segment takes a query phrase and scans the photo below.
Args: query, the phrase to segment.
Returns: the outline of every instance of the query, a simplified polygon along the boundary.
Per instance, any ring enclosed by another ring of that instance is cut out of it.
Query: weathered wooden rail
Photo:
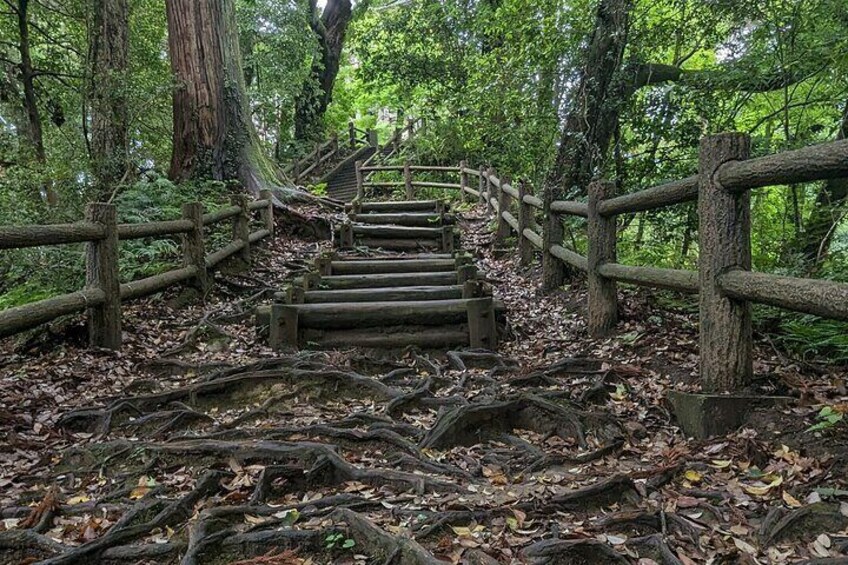
[[[704,138],[701,143],[698,174],[629,194],[617,195],[614,182],[599,180],[588,186],[588,201],[545,201],[535,195],[527,182],[514,183],[491,168],[472,169],[462,162],[459,167],[429,167],[405,165],[362,167],[364,172],[391,171],[403,173],[401,180],[361,184],[361,194],[374,189],[404,187],[407,199],[414,197],[417,188],[438,188],[460,192],[462,200],[476,199],[497,217],[496,239],[502,245],[515,235],[522,265],[529,265],[541,251],[544,279],[548,288],[560,286],[568,269],[588,276],[588,328],[593,336],[605,336],[618,322],[617,282],[700,295],[700,373],[704,392],[738,391],[750,381],[753,372],[751,302],[839,320],[848,320],[848,284],[751,272],[750,190],[773,185],[817,181],[848,176],[848,139],[749,160],[750,138],[745,134],[732,133]],[[692,201],[698,201],[700,252],[698,272],[621,264],[617,260],[617,216],[672,206]],[[587,220],[588,252],[585,256],[565,246],[563,220],[566,215]],[[415,182],[416,171],[452,173],[459,175],[459,183]],[[479,179],[478,189],[471,188],[470,177]]]
[[[244,195],[234,197],[231,206],[205,214],[199,201],[183,204],[182,219],[134,224],[118,224],[115,205],[101,203],[90,204],[84,221],[70,224],[50,225],[0,226],[0,250],[78,243],[86,243],[86,287],[79,291],[0,311],[0,337],[6,337],[51,321],[61,316],[87,311],[90,346],[119,350],[122,339],[122,302],[154,294],[174,285],[183,283],[204,294],[210,286],[210,272],[228,259],[239,262],[242,268],[250,264],[250,246],[274,233],[273,203],[270,192],[264,191],[256,202]],[[181,236],[182,267],[139,280],[121,283],[119,279],[119,242],[136,239],[173,237]],[[204,228],[227,221],[232,223],[232,239],[230,243],[208,254],[205,248]],[[258,213],[261,228],[251,232],[251,218]]]

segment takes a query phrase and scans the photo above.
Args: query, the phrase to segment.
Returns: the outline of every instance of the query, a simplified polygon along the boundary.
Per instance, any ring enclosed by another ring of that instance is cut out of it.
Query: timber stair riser
[[[426,286],[446,286],[461,285],[476,277],[476,268],[472,265],[461,267],[458,271],[421,273],[420,272],[325,276],[314,273],[301,280],[301,286],[306,290],[344,290]]]
[[[398,332],[416,334],[415,328],[426,326],[437,328],[452,326],[457,333],[463,332],[463,342],[476,348],[493,348],[496,342],[496,324],[493,299],[488,298],[414,302],[380,302],[372,303],[293,305],[274,304],[271,309],[270,344],[272,348],[296,347],[302,343],[315,342],[320,344],[322,332],[335,332],[341,330],[371,330],[374,335],[370,342],[377,344],[389,337],[389,343],[394,342],[393,334]],[[390,329],[391,333],[381,335],[380,330]],[[312,335],[305,334],[312,329]]]

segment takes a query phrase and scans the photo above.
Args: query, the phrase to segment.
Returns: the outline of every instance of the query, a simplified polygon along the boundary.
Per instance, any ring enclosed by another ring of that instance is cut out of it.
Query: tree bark
[[[319,54],[313,61],[310,75],[305,81],[301,92],[296,101],[295,120],[295,138],[302,141],[312,140],[321,136],[324,116],[331,100],[334,85],[340,66],[341,55],[347,28],[353,17],[353,9],[351,0],[329,0],[319,18],[317,11],[316,0],[310,0],[309,5],[311,12],[311,27],[318,40],[319,46]],[[360,10],[367,8],[367,4],[360,3]]]
[[[262,189],[283,181],[282,173],[264,154],[249,112],[233,0],[168,0],[167,9],[171,66],[177,82],[173,98],[174,141],[170,175],[174,181],[201,180],[239,180],[249,192],[256,194]]]
[[[92,167],[100,194],[107,194],[113,190],[115,185],[123,179],[128,167],[129,143],[128,106],[124,88],[128,66],[129,44],[129,8],[127,0],[97,0],[95,4],[94,27],[90,43],[92,67],[91,80],[91,151]]]
[[[41,118],[36,95],[34,81],[35,75],[30,50],[29,27],[28,18],[29,0],[19,0],[16,12],[18,21],[20,64],[21,79],[24,89],[24,101],[27,114],[28,124],[27,132],[29,141],[34,151],[36,160],[40,163],[46,163],[46,154],[43,141],[43,132]]]
[[[551,216],[550,204],[566,196],[585,195],[590,181],[606,155],[616,124],[621,101],[616,95],[624,95],[624,90],[616,87],[616,76],[620,69],[629,31],[629,16],[633,5],[632,0],[602,0],[597,9],[595,29],[586,49],[578,84],[573,97],[571,110],[567,114],[555,162],[547,178],[543,197],[545,214]],[[550,253],[544,253],[543,288],[550,291],[563,283],[563,268]],[[551,233],[555,234],[558,230],[545,230],[544,249],[550,249],[551,245],[560,245],[561,241],[551,241]]]

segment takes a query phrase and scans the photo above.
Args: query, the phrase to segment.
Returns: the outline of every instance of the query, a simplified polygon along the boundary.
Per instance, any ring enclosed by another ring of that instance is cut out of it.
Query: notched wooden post
[[[487,187],[486,182],[486,169],[482,166],[479,171],[479,179],[478,190],[479,188],[478,203],[481,204],[485,204],[486,198],[486,191]]]
[[[523,201],[526,196],[533,194],[532,188],[526,180],[521,179],[518,186],[519,198],[518,234],[520,263],[523,266],[528,266],[533,262],[534,252],[534,248],[532,242],[524,236],[524,230],[531,229],[533,217],[533,207]]]
[[[546,196],[544,207],[543,230],[543,258],[542,289],[547,292],[555,290],[563,285],[565,277],[565,265],[560,259],[551,253],[551,248],[555,245],[562,245],[564,234],[561,218],[551,210],[550,205],[552,201],[550,197]]]
[[[488,167],[486,175],[486,207],[487,213],[491,214],[494,210],[494,207],[492,203],[493,195],[493,184],[492,179],[495,175],[495,171],[492,167]]]
[[[238,271],[250,269],[251,260],[251,256],[249,240],[250,230],[250,212],[249,208],[250,198],[246,195],[237,195],[232,197],[231,201],[232,205],[237,206],[241,208],[240,213],[233,218],[233,242],[240,241],[244,243],[240,251],[234,256],[228,268]]]
[[[364,181],[363,174],[361,170],[363,163],[361,160],[355,162],[356,185],[357,189],[357,199],[361,201],[364,200]]]
[[[297,307],[289,305],[279,304],[273,304],[271,308],[269,335],[269,344],[272,349],[279,350],[296,348],[298,344],[298,312]]]
[[[471,200],[470,196],[467,192],[468,186],[468,173],[466,172],[467,164],[466,160],[462,160],[459,165],[460,169],[460,196],[462,202],[468,202]]]
[[[481,349],[496,350],[497,346],[497,330],[494,309],[494,305],[493,298],[486,298],[472,299],[467,302],[467,316],[470,346],[475,349]]]
[[[339,247],[343,249],[348,249],[354,247],[354,238],[353,225],[348,222],[341,225],[339,235]]]
[[[444,253],[453,253],[455,250],[455,239],[456,235],[453,226],[447,226],[442,228],[441,233],[441,247],[440,251]]]
[[[194,266],[197,271],[191,285],[201,297],[205,296],[210,287],[210,281],[206,267],[203,216],[203,205],[199,202],[189,202],[182,205],[182,218],[192,222],[193,226],[192,230],[182,235],[181,242],[183,261],[185,267]]]
[[[603,217],[598,211],[598,207],[601,202],[612,197],[615,192],[615,183],[610,181],[595,181],[589,185],[588,214],[588,327],[591,337],[602,337],[608,334],[618,322],[617,285],[615,281],[601,276],[598,271],[600,266],[606,263],[615,263],[617,258],[616,249],[617,240],[616,217]]]
[[[273,237],[275,231],[274,212],[273,200],[274,200],[273,192],[267,189],[260,191],[260,200],[268,200],[268,206],[260,210],[260,217],[265,229],[269,231],[269,237]]]
[[[498,245],[503,245],[510,234],[511,227],[506,220],[504,214],[510,210],[510,196],[505,189],[505,186],[510,185],[510,180],[508,176],[504,175],[500,179],[498,191],[497,231],[495,240]]]
[[[412,175],[411,164],[409,160],[406,160],[404,164],[404,173],[405,194],[408,201],[414,199],[414,191]]]
[[[356,129],[355,124],[353,120],[350,120],[348,126],[349,136],[349,140],[351,149],[355,149],[357,145],[356,133]]]
[[[88,206],[86,216],[87,221],[103,226],[105,235],[104,239],[88,242],[86,254],[86,287],[100,289],[104,295],[104,303],[99,306],[88,308],[89,341],[92,347],[120,350],[122,342],[122,319],[119,276],[118,271],[118,252],[117,214],[115,205],[100,203],[93,203]]]
[[[700,377],[704,392],[737,392],[750,382],[753,373],[752,356],[752,328],[750,304],[746,301],[729,299],[721,290],[718,279],[721,274],[731,269],[751,270],[750,194],[747,190],[736,193],[724,189],[717,180],[717,172],[725,163],[748,159],[750,152],[750,137],[740,133],[728,133],[701,139],[699,159],[699,190],[698,209],[699,217],[700,355]]]

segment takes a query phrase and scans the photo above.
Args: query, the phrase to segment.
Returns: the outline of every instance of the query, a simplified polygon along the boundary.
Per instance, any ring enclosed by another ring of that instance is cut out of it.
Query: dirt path
[[[313,564],[548,563],[779,563],[838,557],[848,549],[845,458],[825,447],[838,444],[840,430],[803,435],[815,408],[792,408],[760,429],[697,444],[679,435],[662,397],[667,388],[687,385],[691,330],[684,315],[655,313],[672,332],[664,342],[651,332],[640,297],[628,299],[624,334],[644,337],[595,343],[585,339],[571,293],[538,298],[508,259],[494,259],[481,223],[469,212],[466,239],[483,250],[478,261],[510,309],[510,337],[499,354],[406,352],[388,361],[350,351],[276,356],[256,342],[245,314],[260,295],[300,269],[321,246],[284,238],[274,243],[263,272],[227,282],[207,306],[173,313],[164,306],[142,305],[132,328],[135,345],[119,357],[67,348],[8,359],[0,387],[4,399],[3,428],[9,441],[2,451],[0,563]],[[805,384],[804,394],[838,402],[838,387]],[[35,380],[33,399],[22,392]],[[660,351],[650,361],[644,349]]]

